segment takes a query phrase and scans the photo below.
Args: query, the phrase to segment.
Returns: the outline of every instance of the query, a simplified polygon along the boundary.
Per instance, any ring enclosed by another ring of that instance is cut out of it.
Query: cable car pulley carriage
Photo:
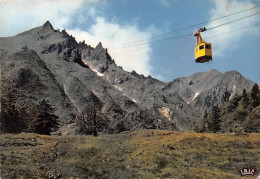
[[[211,43],[208,43],[202,40],[201,33],[202,32],[206,31],[206,30],[205,26],[204,28],[200,28],[199,31],[194,33],[194,34],[192,35],[197,36],[197,44],[195,48],[195,62],[200,63],[204,63],[210,61],[212,61],[212,48]]]

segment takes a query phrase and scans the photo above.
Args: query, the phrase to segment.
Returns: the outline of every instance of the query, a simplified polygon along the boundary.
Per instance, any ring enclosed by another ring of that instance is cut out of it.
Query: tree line
[[[50,102],[44,99],[37,103],[39,104],[34,104],[26,105],[19,101],[19,97],[17,91],[9,89],[7,93],[1,96],[0,121],[0,133],[10,133],[17,134],[23,132],[35,133],[49,135],[53,132],[58,130],[59,128],[58,116],[54,114],[55,110],[54,106],[50,104]],[[105,116],[101,114],[99,110],[95,106],[89,107],[85,106],[83,110],[78,113],[75,118],[76,129],[76,133],[84,135],[91,135],[98,136],[98,132],[103,131],[104,128],[107,128],[108,121]],[[27,107],[31,105],[33,107]]]
[[[209,114],[205,113],[201,127],[195,126],[195,131],[200,132],[234,132],[238,133],[243,132],[255,132],[260,133],[260,92],[258,84],[254,84],[251,91],[247,92],[244,88],[242,95],[238,95],[221,106],[214,106],[212,110]]]
[[[23,105],[19,104],[17,100],[17,92],[13,90],[9,90],[6,94],[1,96],[1,103],[0,126],[0,133],[13,133],[15,134],[23,132],[30,132],[49,135],[52,131],[56,131],[59,127],[58,118],[54,113],[55,109],[47,100],[43,99],[39,103],[34,105],[29,105],[33,107],[28,108]]]
[[[221,106],[214,106],[210,113],[205,113],[201,125],[194,125],[193,130],[197,132],[260,132],[260,92],[259,87],[256,83],[249,92],[243,91],[242,95],[236,96]],[[54,114],[55,109],[45,98],[36,104],[26,105],[31,107],[26,107],[19,102],[17,92],[15,91],[9,90],[6,94],[1,96],[0,125],[0,133],[13,133],[30,132],[49,135],[54,131],[57,131],[59,127],[58,116]],[[99,132],[106,130],[117,131],[122,131],[127,130],[127,122],[122,123],[122,120],[118,120],[114,125],[109,126],[110,121],[94,105],[86,107],[75,116],[76,132],[80,134],[92,135],[97,136]],[[148,122],[152,124],[152,121]]]

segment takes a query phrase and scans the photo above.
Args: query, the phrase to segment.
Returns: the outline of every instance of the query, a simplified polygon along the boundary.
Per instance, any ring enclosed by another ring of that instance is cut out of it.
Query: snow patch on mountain
[[[104,75],[96,70],[92,68],[89,68],[96,73],[99,77],[103,77]]]
[[[201,93],[198,92],[196,92],[192,100],[192,101]]]
[[[137,101],[133,99],[130,99],[134,102],[137,103]]]
[[[96,70],[95,68],[88,63],[87,62],[86,60],[82,60],[84,64],[88,66],[90,70],[96,73],[99,77],[103,77],[104,75]]]
[[[120,86],[114,85],[113,86],[120,91],[122,91],[122,88],[118,87]]]

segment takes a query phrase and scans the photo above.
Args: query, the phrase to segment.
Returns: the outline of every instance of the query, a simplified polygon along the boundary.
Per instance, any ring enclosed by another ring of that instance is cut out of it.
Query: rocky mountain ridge
[[[201,113],[208,112],[212,109],[212,107],[217,105],[220,106],[224,103],[233,98],[234,96],[242,94],[243,88],[247,91],[251,90],[254,83],[244,77],[236,71],[229,71],[222,74],[216,70],[209,70],[211,71],[196,73],[193,75],[188,77],[178,78],[174,80],[167,85],[162,90],[169,95],[178,94],[189,104],[194,108]]]
[[[242,93],[243,88],[250,89],[254,83],[246,79],[236,72],[229,72],[222,74],[214,70],[207,72],[198,73],[186,78],[179,78],[169,83],[162,82],[149,76],[147,77],[138,74],[134,71],[130,73],[117,66],[115,62],[100,42],[95,48],[83,43],[79,43],[64,30],[60,31],[54,30],[49,21],[42,26],[35,28],[12,37],[0,38],[0,58],[2,82],[1,91],[7,91],[7,87],[15,89],[23,95],[19,98],[20,102],[30,105],[29,101],[36,102],[43,98],[48,100],[57,108],[56,115],[60,116],[61,130],[62,133],[73,133],[74,127],[73,127],[75,116],[86,107],[95,106],[111,121],[109,125],[112,131],[115,131],[117,124],[123,123],[126,130],[130,130],[147,128],[170,129],[191,130],[193,123],[200,123],[201,119],[201,114],[205,111],[210,110],[213,105],[222,103],[237,94]]]

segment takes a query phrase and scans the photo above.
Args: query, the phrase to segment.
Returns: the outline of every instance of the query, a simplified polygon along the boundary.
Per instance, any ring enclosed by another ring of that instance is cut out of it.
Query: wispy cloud
[[[61,28],[68,24],[71,19],[72,15],[85,3],[95,3],[100,1],[98,0],[73,0],[75,1],[67,0],[44,0],[40,1],[32,0],[2,0],[0,3],[0,17],[1,27],[0,36],[7,36],[14,35],[18,33],[40,25],[45,21],[50,20],[54,23],[53,25],[58,28]]]
[[[130,71],[134,70],[142,74],[147,75],[151,74],[150,56],[149,55],[151,50],[149,46],[145,49],[144,53],[136,55],[133,48],[125,48],[123,49],[115,48],[127,42],[137,41],[141,39],[148,39],[151,35],[150,29],[144,30],[139,30],[136,24],[123,25],[123,26],[116,22],[110,22],[103,17],[97,15],[95,7],[105,1],[102,0],[43,0],[39,1],[35,0],[0,0],[0,36],[11,36],[24,31],[43,24],[44,22],[48,20],[53,24],[54,28],[65,29],[80,41],[85,40],[89,45],[96,46],[101,41],[104,47],[108,47],[109,52],[118,65],[122,66],[126,70]],[[88,30],[73,26],[69,26],[76,20],[78,24],[88,23],[90,18],[94,24],[88,24]]]
[[[243,38],[245,38],[251,35],[259,35],[259,31],[253,28],[250,28],[245,31],[241,31],[234,33],[230,33],[226,35],[222,36],[217,36],[209,40],[212,42],[214,50],[214,56],[224,56],[227,49],[236,48],[236,44],[243,42]],[[250,1],[230,0],[221,1],[219,0],[212,0],[215,5],[215,7],[210,11],[211,19],[213,19],[224,16],[244,10],[255,6],[257,6]],[[228,32],[253,24],[257,21],[257,16],[253,16],[237,22],[231,23],[204,33],[203,35],[208,36],[213,36],[221,34]],[[215,21],[210,22],[206,27],[212,27],[232,21],[249,15],[257,12],[257,9],[253,9],[248,11]]]

